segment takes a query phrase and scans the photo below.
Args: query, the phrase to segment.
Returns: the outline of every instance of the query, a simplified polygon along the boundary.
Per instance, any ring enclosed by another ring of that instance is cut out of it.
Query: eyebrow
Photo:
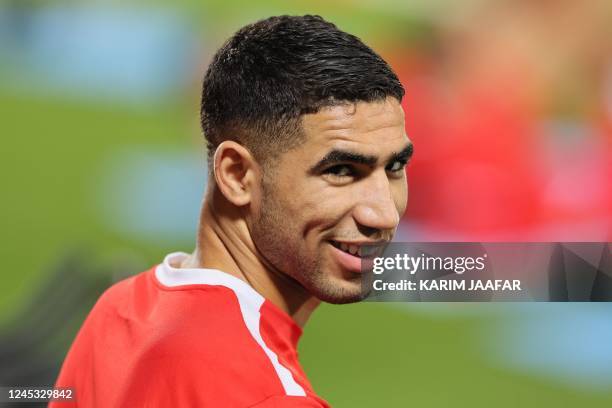
[[[374,166],[378,162],[378,157],[371,155],[366,155],[347,150],[335,149],[329,152],[310,169],[310,172],[315,173],[324,168],[335,164],[346,163],[351,163],[370,166]],[[397,161],[408,161],[413,154],[413,144],[410,143],[398,153],[393,153],[387,163],[391,163]]]

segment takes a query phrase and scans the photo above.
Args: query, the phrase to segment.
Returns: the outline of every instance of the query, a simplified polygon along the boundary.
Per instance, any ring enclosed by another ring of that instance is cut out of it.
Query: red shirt
[[[244,281],[221,271],[209,269],[179,269],[172,266],[179,264],[186,254],[176,253],[167,256],[159,266],[115,284],[102,295],[82,326],[63,364],[56,387],[74,387],[76,403],[51,403],[50,407],[261,407],[329,407],[327,403],[315,394],[298,361],[297,344],[302,332],[290,316],[265,299]]]

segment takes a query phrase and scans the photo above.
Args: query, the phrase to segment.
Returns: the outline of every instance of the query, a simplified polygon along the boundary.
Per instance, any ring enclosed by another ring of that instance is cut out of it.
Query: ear
[[[217,148],[214,155],[214,175],[217,186],[225,198],[236,206],[243,206],[248,204],[252,201],[253,190],[256,186],[258,182],[259,166],[253,156],[245,147],[238,143],[233,141],[223,141]]]

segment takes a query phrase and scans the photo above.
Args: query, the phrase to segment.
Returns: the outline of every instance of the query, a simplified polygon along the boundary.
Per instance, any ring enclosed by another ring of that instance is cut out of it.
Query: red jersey
[[[163,263],[152,269],[117,283],[103,294],[85,321],[64,362],[55,387],[74,387],[76,402],[51,402],[50,407],[250,407],[330,407],[325,401],[315,395],[298,361],[297,346],[302,330],[291,317],[263,297],[243,280],[218,270],[175,268],[187,255],[183,253],[174,253],[167,256]]]

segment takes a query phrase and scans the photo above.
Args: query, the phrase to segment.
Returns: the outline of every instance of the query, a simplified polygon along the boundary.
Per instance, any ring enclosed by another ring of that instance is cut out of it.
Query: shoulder
[[[270,360],[251,332],[247,315],[258,313],[257,306],[229,287],[212,284],[195,284],[170,288],[155,280],[151,270],[133,280],[124,281],[110,289],[103,302],[112,317],[107,327],[116,326],[104,349],[108,349],[108,343],[127,356],[121,365],[125,371],[125,401],[142,401],[152,397],[157,401],[166,397],[170,401],[181,400],[187,396],[197,399],[198,405],[223,406],[225,402],[240,402],[239,406],[248,406],[267,395],[279,394],[283,389]],[[193,405],[196,401],[190,400],[186,405]],[[149,395],[151,389],[159,390]]]
[[[97,307],[101,310],[92,312],[99,315],[96,331],[101,338],[106,338],[105,345],[111,344],[122,350],[131,349],[139,365],[148,366],[152,364],[181,363],[181,369],[199,371],[204,363],[211,368],[250,373],[269,370],[269,360],[253,336],[253,322],[257,327],[258,321],[250,322],[251,318],[258,319],[260,305],[256,300],[241,295],[237,290],[219,284],[194,284],[169,287],[157,281],[154,268],[116,284],[103,294]]]
[[[77,337],[65,362],[58,383],[75,385],[84,399],[104,398],[125,406],[137,406],[146,401],[155,402],[164,401],[171,405],[173,401],[184,401],[186,406],[251,406],[272,396],[290,393],[297,384],[291,376],[291,371],[281,365],[276,349],[265,342],[261,332],[261,317],[265,299],[244,282],[219,270],[172,268],[166,260],[165,263],[117,283],[103,293],[94,307]],[[304,389],[300,386],[301,393],[290,395],[303,395]]]
[[[172,345],[176,342],[188,342],[196,338],[200,341],[192,346],[203,345],[205,336],[211,339],[231,333],[235,337],[241,334],[248,334],[243,317],[243,310],[246,306],[241,304],[235,292],[231,289],[220,285],[200,284],[185,285],[177,287],[167,287],[160,283],[155,276],[156,267],[114,284],[103,293],[91,313],[100,320],[99,324],[120,325],[122,329],[129,329],[131,336],[142,335],[139,339],[143,345],[154,345],[159,346]]]

